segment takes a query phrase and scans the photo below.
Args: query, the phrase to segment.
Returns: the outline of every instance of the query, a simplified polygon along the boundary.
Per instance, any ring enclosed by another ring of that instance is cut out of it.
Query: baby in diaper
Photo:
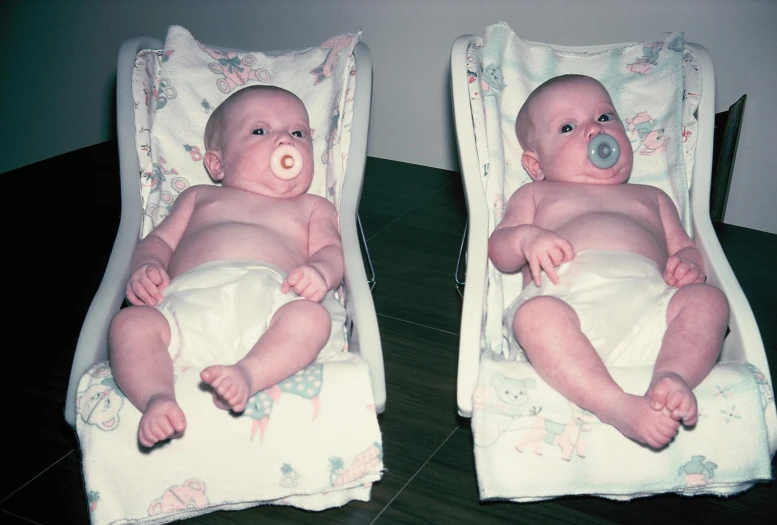
[[[489,239],[489,258],[501,272],[523,272],[523,291],[505,313],[506,332],[521,347],[539,375],[565,397],[630,438],[656,449],[670,443],[681,425],[693,426],[699,415],[693,389],[706,377],[718,358],[728,322],[728,302],[720,290],[707,284],[702,257],[682,227],[673,201],[662,190],[648,185],[628,184],[634,158],[626,132],[606,89],[595,79],[580,75],[564,75],[547,81],[532,92],[517,115],[515,129],[523,150],[522,165],[534,182],[521,186],[509,199],[502,220]],[[652,379],[644,395],[627,394],[612,380],[607,366],[653,365]]]
[[[241,413],[250,395],[276,384],[315,361],[333,333],[342,332],[345,316],[343,307],[331,294],[343,278],[344,266],[336,208],[324,198],[306,193],[313,179],[313,149],[307,111],[302,101],[290,92],[274,86],[249,86],[234,93],[213,112],[206,126],[204,164],[211,177],[222,185],[193,185],[177,198],[168,217],[137,245],[131,263],[131,275],[125,291],[131,306],[118,311],[109,328],[110,361],[116,382],[134,406],[143,413],[138,430],[139,443],[147,447],[185,432],[186,418],[176,400],[173,381],[173,364],[202,367],[201,378],[211,389],[216,407]]]

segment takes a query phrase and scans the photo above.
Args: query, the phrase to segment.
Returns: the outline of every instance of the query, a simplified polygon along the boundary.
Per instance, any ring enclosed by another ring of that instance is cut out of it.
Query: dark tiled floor
[[[387,411],[380,416],[387,474],[373,489],[371,500],[316,514],[289,508],[259,507],[239,512],[217,512],[184,522],[195,524],[248,523],[398,524],[433,523],[772,523],[777,513],[777,483],[762,484],[739,496],[726,499],[703,497],[688,499],[666,496],[620,503],[592,498],[567,498],[534,504],[478,503],[469,422],[456,416],[455,395],[457,352],[461,302],[455,290],[453,276],[466,210],[458,173],[369,158],[360,214],[378,278],[374,293],[384,353],[388,394]],[[36,282],[48,295],[57,290],[48,319],[57,320],[50,326],[28,330],[35,342],[9,355],[0,386],[6,416],[0,497],[0,524],[87,524],[88,520],[75,433],[64,423],[62,412],[71,361],[81,323],[104,269],[119,221],[118,161],[114,143],[105,143],[33,165],[4,175],[15,180],[36,180],[39,185],[31,209],[49,225],[45,228],[23,219],[9,236],[13,246],[24,246],[33,252],[33,270],[19,271],[11,289],[21,304],[17,312],[46,309],[27,283]],[[760,325],[773,368],[777,370],[777,275],[763,271],[777,260],[777,236],[722,224],[717,231]],[[10,326],[26,326],[27,319],[12,316]],[[66,249],[62,243],[64,238],[73,239]],[[44,276],[33,281],[28,275]]]

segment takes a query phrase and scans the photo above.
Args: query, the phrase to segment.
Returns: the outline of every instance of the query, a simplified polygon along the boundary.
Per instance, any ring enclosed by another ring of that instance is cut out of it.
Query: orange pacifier
[[[299,151],[294,147],[290,145],[281,145],[272,152],[270,160],[270,166],[271,170],[276,177],[285,180],[290,180],[298,176],[302,169],[303,165],[303,158]]]

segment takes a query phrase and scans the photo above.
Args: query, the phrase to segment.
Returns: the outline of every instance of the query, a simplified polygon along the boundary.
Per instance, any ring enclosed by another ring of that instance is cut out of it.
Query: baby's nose
[[[293,144],[294,140],[293,136],[289,134],[285,133],[280,133],[277,140],[277,145],[292,144]]]
[[[598,123],[596,123],[589,126],[587,135],[588,139],[590,139],[597,135],[604,133],[604,131]]]

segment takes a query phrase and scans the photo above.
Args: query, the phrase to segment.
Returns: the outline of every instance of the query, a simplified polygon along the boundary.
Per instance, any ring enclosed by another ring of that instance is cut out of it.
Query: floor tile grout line
[[[444,333],[457,336],[459,333],[446,330],[434,327],[419,323],[396,317],[384,314],[378,313],[376,314],[380,317],[383,317],[394,320],[406,323],[425,328]]]
[[[13,516],[15,518],[19,519],[32,525],[41,525],[40,523],[29,518],[16,514],[5,509],[0,509],[0,515],[5,514],[9,516]]]
[[[442,448],[458,429],[460,425],[456,425],[444,440],[424,462],[391,499],[369,524],[373,525],[380,517],[391,505],[399,496],[404,490],[425,467],[437,453]]]
[[[12,492],[0,501],[0,505],[1,505],[11,498],[14,495],[23,489],[38,478],[44,474],[75,451],[75,449],[72,449],[64,455],[62,457],[55,461],[18,488]]]
[[[385,226],[378,231],[373,234],[368,238],[366,238],[366,242],[368,242],[387,229],[400,220],[408,214],[417,209],[432,198],[438,193],[454,182],[455,177],[450,179],[449,181],[440,187],[434,190],[425,198],[416,205],[411,208],[405,212]]]

